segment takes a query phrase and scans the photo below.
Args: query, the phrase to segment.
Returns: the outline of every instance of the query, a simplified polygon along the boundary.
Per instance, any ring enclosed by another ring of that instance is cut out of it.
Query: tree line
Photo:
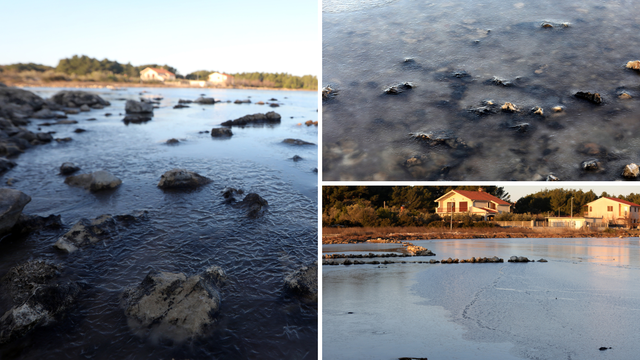
[[[323,226],[341,225],[352,226],[442,226],[442,219],[435,213],[437,205],[435,200],[452,190],[466,190],[477,191],[480,186],[398,186],[394,187],[384,186],[331,186],[322,188],[322,216]],[[601,197],[614,197],[605,192],[599,196],[592,191],[586,191],[560,188],[551,190],[545,189],[518,199],[512,206],[512,213],[496,215],[496,220],[542,220],[546,216],[581,216],[584,212],[584,205]],[[482,186],[483,191],[510,203],[510,196],[503,187],[489,186]],[[485,226],[473,222],[481,219],[468,215],[459,215],[453,218],[461,223],[473,226]],[[620,195],[616,198],[640,204],[640,194],[632,193],[626,196]]]
[[[293,89],[318,90],[318,82],[317,77],[312,75],[296,76],[285,73],[270,73],[256,72],[246,73],[241,73],[229,74],[234,76],[234,85],[239,86],[281,88]],[[184,78],[191,80],[206,80],[208,76],[217,71],[200,70],[187,74]]]

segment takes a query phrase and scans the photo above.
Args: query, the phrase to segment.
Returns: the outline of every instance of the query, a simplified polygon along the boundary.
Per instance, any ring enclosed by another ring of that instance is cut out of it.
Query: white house
[[[144,81],[161,81],[163,82],[169,80],[176,80],[175,74],[167,70],[160,68],[152,68],[148,67],[140,71],[140,79]]]
[[[436,200],[438,207],[436,213],[441,216],[449,216],[452,214],[469,214],[494,217],[497,214],[505,212],[511,212],[511,204],[490,194],[483,192],[481,188],[479,191],[457,190],[453,190]]]
[[[213,72],[215,73],[210,74],[208,78],[208,81],[215,85],[220,85],[233,84],[234,82],[234,76],[228,74],[217,72]]]
[[[597,218],[601,219],[602,222],[610,224],[621,225],[628,227],[638,227],[640,220],[640,205],[627,201],[615,198],[603,197],[584,205],[585,210],[584,213],[585,217]]]

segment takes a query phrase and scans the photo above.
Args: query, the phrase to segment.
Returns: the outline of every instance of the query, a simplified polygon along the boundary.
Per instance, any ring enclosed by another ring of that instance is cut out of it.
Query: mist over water
[[[323,180],[544,180],[550,173],[562,180],[619,180],[624,165],[640,160],[640,135],[636,115],[640,109],[640,72],[624,68],[627,62],[639,59],[640,40],[636,35],[640,29],[638,7],[627,1],[588,1],[579,3],[566,1],[507,2],[449,1],[421,2],[401,1],[352,4],[349,9],[323,7],[323,86],[330,85],[339,91],[336,97],[323,103]],[[444,131],[466,146],[430,145],[413,139],[410,134]],[[599,106],[573,96],[578,91],[600,93],[604,102]],[[384,94],[385,87],[409,81],[414,87],[398,95]],[[487,100],[495,103],[494,114],[479,115],[468,110],[483,106]],[[601,164],[599,171],[583,171],[580,163],[596,158]],[[499,108],[508,101],[519,109],[516,113],[503,112]],[[531,112],[536,107],[543,108],[543,116]],[[631,99],[617,98],[622,92],[631,95]],[[508,86],[491,82],[495,76]],[[551,109],[558,106],[564,111],[555,112]],[[527,123],[526,132],[519,126]]]
[[[68,116],[79,124],[42,127],[42,131],[56,131],[55,138],[73,137],[70,143],[52,143],[33,147],[15,159],[18,165],[0,178],[3,183],[11,177],[16,188],[33,198],[22,212],[37,215],[61,214],[64,229],[46,230],[24,237],[5,237],[0,242],[0,277],[15,265],[31,259],[45,259],[64,265],[62,278],[81,282],[84,286],[76,305],[63,321],[37,330],[17,341],[0,347],[0,358],[94,358],[279,358],[288,359],[315,358],[317,350],[317,306],[288,296],[283,287],[283,277],[300,266],[315,261],[317,252],[317,172],[317,147],[283,145],[284,138],[296,138],[317,144],[317,127],[297,126],[307,120],[317,120],[317,94],[310,92],[245,90],[133,88],[124,91],[86,90],[97,93],[113,104],[105,109]],[[179,343],[160,337],[150,337],[129,328],[119,298],[124,288],[138,285],[150,270],[183,272],[189,276],[201,272],[210,265],[220,265],[230,278],[221,290],[222,304],[215,324],[204,337]],[[129,214],[141,210],[148,211],[146,219],[121,229],[117,237],[66,255],[53,247],[54,242],[81,218],[94,218],[103,214]],[[64,185],[64,176],[58,174],[58,167],[68,160],[82,167],[78,174],[106,169],[124,181],[116,190],[94,193]],[[232,128],[234,136],[225,140],[212,138],[209,131],[224,121],[268,110],[282,114],[282,124],[259,127]],[[156,186],[163,172],[177,167],[185,168],[212,179],[212,183],[194,191],[163,191]],[[226,187],[242,188],[246,193],[255,192],[268,201],[269,207],[262,218],[247,218],[245,211],[225,204],[221,191]],[[147,123],[124,125],[124,100],[142,97],[163,97],[153,119]],[[179,99],[196,99],[202,93],[224,101],[251,98],[253,104],[218,103],[214,105],[189,104],[190,108],[172,109]],[[276,98],[281,106],[274,109],[254,103]],[[61,89],[29,89],[44,97],[49,97]],[[0,295],[0,313],[10,308],[10,300]],[[33,120],[28,129],[34,131],[44,120]],[[172,137],[180,141],[176,146],[164,143]],[[78,134],[73,132],[77,127],[88,131]],[[293,162],[293,155],[301,156],[304,160]]]
[[[640,304],[638,272],[640,268],[639,242],[636,238],[618,239],[554,239],[435,240],[411,242],[417,245],[427,247],[437,254],[436,259],[498,256],[507,260],[511,255],[527,256],[532,259],[546,258],[549,263],[419,264],[410,262],[432,259],[428,257],[403,259],[408,264],[332,266],[323,266],[323,354],[336,358],[372,358],[389,359],[407,356],[434,359],[522,359],[605,358],[610,359],[633,358],[640,348],[634,338]],[[324,245],[323,250],[332,250],[334,245]],[[600,346],[613,348],[601,352]],[[344,340],[337,334],[349,334]]]

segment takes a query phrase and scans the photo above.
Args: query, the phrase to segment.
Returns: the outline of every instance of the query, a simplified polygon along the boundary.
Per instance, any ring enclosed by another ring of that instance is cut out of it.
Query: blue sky
[[[295,75],[318,75],[321,67],[321,52],[318,24],[318,0],[222,1],[198,1],[194,0],[174,1],[82,1],[70,0],[48,1],[22,0],[3,3],[0,19],[0,64],[32,62],[55,66],[61,58],[70,57],[76,54],[138,65],[149,63],[168,64],[178,69],[183,75],[196,70],[216,70],[230,73],[243,72],[285,72]]]

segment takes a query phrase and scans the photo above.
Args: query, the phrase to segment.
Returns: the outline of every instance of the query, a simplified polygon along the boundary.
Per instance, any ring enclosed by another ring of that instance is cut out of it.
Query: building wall
[[[631,218],[632,224],[638,224],[640,221],[640,208],[635,207],[612,200],[604,198],[602,198],[588,204],[587,205],[587,217],[593,217],[602,218],[611,222],[623,225],[625,221],[619,218],[625,218],[628,216]],[[608,211],[610,207],[612,211]]]

